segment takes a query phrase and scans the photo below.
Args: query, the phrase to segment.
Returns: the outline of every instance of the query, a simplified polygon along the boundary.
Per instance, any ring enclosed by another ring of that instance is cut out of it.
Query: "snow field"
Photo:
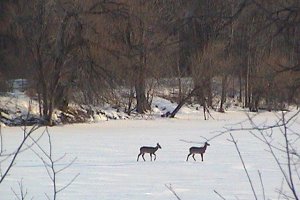
[[[170,191],[164,185],[170,183],[182,200],[197,199],[219,199],[214,190],[220,193],[227,199],[254,199],[252,192],[241,162],[233,144],[227,140],[231,137],[226,134],[212,140],[204,155],[204,162],[201,162],[200,154],[196,156],[197,163],[190,157],[189,162],[185,161],[190,146],[202,146],[205,141],[202,137],[210,138],[226,126],[237,123],[247,118],[243,112],[231,112],[223,114],[214,113],[215,120],[206,121],[183,116],[179,119],[127,120],[107,121],[89,124],[79,124],[53,127],[49,128],[54,153],[54,157],[59,157],[66,153],[66,157],[58,163],[57,168],[65,167],[73,158],[77,157],[75,163],[58,175],[58,183],[61,188],[78,173],[81,173],[74,183],[65,190],[58,194],[58,199],[69,200],[73,199],[86,200],[112,200],[116,199],[129,200],[139,200],[143,199],[160,200],[176,199]],[[262,199],[262,191],[257,170],[261,170],[266,196],[270,199],[277,199],[278,195],[275,189],[280,189],[282,176],[272,157],[264,145],[246,131],[239,131],[232,133],[238,141],[239,147],[259,198]],[[19,155],[16,164],[8,177],[0,187],[0,200],[16,199],[11,189],[18,191],[18,181],[23,180],[24,187],[28,189],[28,195],[37,199],[46,199],[45,194],[51,195],[52,190],[49,178],[42,162],[32,151],[28,150]],[[5,149],[8,151],[15,148],[22,135],[21,129],[7,127],[2,129]],[[158,141],[162,147],[156,152],[157,160],[151,163],[149,154],[145,155],[147,162],[143,161],[141,157],[139,162],[136,161],[140,146],[155,146]],[[276,119],[272,113],[263,113],[256,118],[258,122],[272,121]],[[44,137],[38,142],[47,150],[47,137]],[[44,130],[40,128],[35,134],[36,136]],[[183,142],[182,140],[197,142],[200,144]],[[296,123],[294,128],[298,130],[300,125]]]

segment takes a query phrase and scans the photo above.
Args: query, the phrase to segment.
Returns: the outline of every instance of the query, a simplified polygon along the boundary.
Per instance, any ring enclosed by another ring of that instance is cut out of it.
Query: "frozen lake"
[[[211,138],[225,127],[247,118],[243,112],[229,112],[224,114],[215,114],[215,120],[211,119],[207,121],[189,118],[173,119],[129,120],[107,121],[90,124],[79,124],[53,127],[49,128],[55,159],[59,158],[66,153],[66,157],[57,163],[57,169],[66,166],[73,158],[77,157],[76,162],[59,174],[57,181],[59,188],[68,183],[76,174],[80,173],[79,177],[67,188],[57,195],[57,199],[70,200],[90,200],[94,199],[109,200],[140,200],[145,199],[158,200],[177,199],[164,185],[170,183],[182,200],[201,199],[221,199],[214,193],[214,189],[228,199],[254,199],[249,183],[233,143],[227,140],[231,138],[227,133],[208,142],[212,144],[207,149],[202,163],[200,156],[196,156],[197,163],[190,157],[189,163],[185,161],[190,146],[202,146],[205,141],[202,137]],[[236,138],[249,173],[252,178],[259,199],[263,199],[263,195],[258,170],[262,173],[265,193],[268,199],[277,199],[279,195],[276,191],[281,188],[282,176],[274,160],[263,144],[246,131],[237,131],[232,134]],[[15,165],[6,179],[0,186],[0,200],[16,199],[12,190],[19,192],[18,182],[22,182],[28,193],[27,199],[46,199],[45,193],[51,197],[52,193],[51,183],[43,163],[30,149],[19,155]],[[22,136],[22,129],[6,127],[2,129],[4,149],[8,152],[16,147]],[[140,146],[155,146],[158,141],[162,147],[157,153],[157,158],[156,162],[150,162],[150,156],[145,154],[146,163],[140,157],[140,162],[136,161]],[[277,118],[271,113],[262,113],[257,118],[257,122],[262,123],[269,122]],[[48,150],[47,136],[43,136],[39,143],[44,149]],[[34,134],[35,138],[45,129],[41,128]],[[294,130],[300,130],[300,123],[295,123]],[[181,140],[199,142],[199,144],[185,142]],[[36,154],[40,150],[34,147]],[[5,170],[5,162],[1,167]]]

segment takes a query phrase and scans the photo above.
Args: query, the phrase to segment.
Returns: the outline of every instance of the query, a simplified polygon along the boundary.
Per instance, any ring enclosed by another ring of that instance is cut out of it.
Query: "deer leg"
[[[156,155],[157,154],[153,153],[154,157],[154,162],[156,159]]]
[[[142,155],[143,160],[146,161],[144,157],[144,152]]]
[[[192,156],[194,160],[195,161],[196,161],[195,156],[195,154],[192,155]]]
[[[150,159],[152,162],[152,153],[150,153]]]
[[[192,153],[189,153],[186,160],[187,162],[189,157]]]
[[[201,157],[203,163],[203,154],[201,154]]]
[[[143,153],[139,153],[137,159],[138,162],[140,155]]]

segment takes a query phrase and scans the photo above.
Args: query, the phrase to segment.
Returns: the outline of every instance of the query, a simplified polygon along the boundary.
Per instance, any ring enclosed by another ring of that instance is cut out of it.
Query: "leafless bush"
[[[240,125],[240,128],[231,128],[222,133],[223,134],[229,132],[231,137],[230,141],[234,144],[237,152],[246,174],[253,194],[255,199],[258,199],[257,192],[253,186],[254,184],[248,172],[242,155],[239,149],[237,141],[231,133],[232,132],[237,131],[246,130],[257,139],[268,149],[281,173],[283,180],[282,184],[277,191],[279,195],[278,199],[299,199],[299,188],[296,187],[300,182],[299,168],[300,162],[300,153],[298,148],[297,150],[297,146],[299,146],[300,135],[297,131],[293,130],[293,124],[296,123],[296,120],[299,116],[300,111],[297,111],[294,115],[288,116],[289,112],[282,112],[277,121],[272,125],[259,125],[255,123],[254,119],[248,116],[248,120],[252,127],[244,127],[242,122]],[[263,199],[266,199],[266,195],[264,191],[264,186],[261,172],[258,171],[261,187],[263,194]],[[221,199],[226,199],[216,191],[215,192]],[[288,189],[284,190],[284,185],[286,185]]]
[[[66,158],[66,153],[58,158],[53,157],[53,150],[54,150],[49,131],[47,127],[45,129],[38,137],[33,137],[34,132],[36,132],[40,127],[39,125],[35,125],[30,128],[24,127],[23,130],[23,137],[21,141],[14,151],[10,152],[6,152],[4,145],[2,131],[0,125],[0,185],[4,182],[15,164],[17,159],[22,152],[30,150],[34,152],[37,157],[43,162],[46,172],[50,179],[52,184],[53,191],[52,195],[45,194],[47,199],[56,200],[59,193],[61,192],[71,185],[79,175],[79,173],[74,176],[71,180],[61,187],[58,187],[58,178],[60,174],[71,166],[76,160],[75,157],[70,163],[66,164],[59,168],[57,165],[61,161]],[[14,188],[11,189],[17,199],[21,200],[25,200],[28,193],[23,184],[23,177],[19,183],[19,189],[18,193]],[[47,136],[48,144],[48,150],[46,147],[42,147],[39,143],[42,137],[44,137]],[[37,147],[38,150],[35,150],[34,147]]]
[[[11,188],[11,189],[15,196],[18,200],[25,200],[28,194],[27,189],[25,189],[23,184],[23,180],[22,178],[20,182],[18,182],[20,192],[19,190],[19,195],[18,192],[16,192],[14,188]],[[33,199],[32,197],[31,199]]]
[[[77,158],[74,158],[72,161],[65,165],[60,168],[57,167],[57,163],[61,161],[66,158],[66,153],[59,157],[60,158],[55,158],[53,155],[53,146],[48,128],[46,126],[46,133],[48,141],[48,150],[43,147],[32,137],[30,137],[30,138],[38,148],[40,152],[37,151],[32,148],[30,148],[43,163],[50,180],[51,180],[53,190],[52,197],[52,198],[47,194],[45,194],[48,200],[52,199],[55,200],[57,199],[58,194],[64,190],[72,184],[76,179],[79,175],[79,173],[74,176],[69,182],[63,186],[59,188],[58,185],[58,175],[68,168],[75,162]]]
[[[26,126],[23,130],[23,136],[22,140],[18,146],[17,147],[15,151],[11,152],[6,152],[4,148],[3,139],[2,133],[1,126],[0,127],[0,170],[0,184],[4,181],[10,171],[15,163],[17,158],[21,152],[31,147],[32,145],[33,144],[26,145],[26,143],[29,139],[31,135],[34,132],[39,128],[39,125],[34,125],[36,126],[32,126],[27,132],[27,130]],[[6,167],[3,169],[1,169],[2,164],[9,159],[8,163],[7,167]],[[28,148],[25,147],[27,146]]]

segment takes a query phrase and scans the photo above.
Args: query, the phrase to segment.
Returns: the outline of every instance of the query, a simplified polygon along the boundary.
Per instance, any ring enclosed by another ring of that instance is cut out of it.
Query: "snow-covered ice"
[[[194,118],[187,114],[178,115],[176,119],[157,118],[146,120],[122,120],[100,121],[96,123],[58,126],[49,128],[54,153],[54,157],[58,158],[66,153],[66,157],[57,164],[57,169],[67,165],[73,158],[77,157],[75,163],[58,175],[58,183],[61,188],[79,172],[79,177],[66,189],[59,193],[57,198],[65,200],[91,200],[95,199],[108,200],[168,200],[176,199],[174,195],[166,188],[164,184],[170,184],[182,200],[201,199],[221,199],[214,193],[214,189],[228,199],[254,199],[253,195],[244,170],[234,146],[229,140],[228,133],[212,140],[204,156],[203,163],[199,155],[196,157],[197,161],[185,161],[190,146],[202,145],[203,137],[210,138],[214,136],[226,126],[230,126],[247,118],[244,112],[238,111],[223,113],[213,113],[214,119],[204,121],[201,114]],[[274,160],[263,144],[246,131],[232,132],[236,138],[258,196],[262,199],[262,190],[258,174],[258,169],[262,174],[266,196],[270,199],[277,199],[279,194],[275,191],[280,189],[282,176]],[[15,165],[6,180],[0,186],[0,200],[16,199],[11,188],[18,192],[18,181],[22,181],[28,192],[28,198],[39,199],[46,199],[45,193],[51,196],[52,189],[50,180],[42,162],[32,151],[28,150],[19,155]],[[14,127],[4,127],[2,131],[4,148],[9,151],[15,148],[22,136],[22,128]],[[149,155],[145,155],[146,161],[136,161],[140,145],[155,146],[158,141],[162,147],[157,153],[157,159],[154,163],[149,161]],[[270,123],[277,118],[273,113],[264,112],[257,116],[257,123]],[[46,150],[48,145],[46,135],[39,142]],[[300,123],[294,123],[294,130],[300,130]],[[33,134],[37,136],[45,129],[41,128]],[[196,143],[189,143],[183,141],[192,141]],[[6,164],[1,164],[3,170]]]

